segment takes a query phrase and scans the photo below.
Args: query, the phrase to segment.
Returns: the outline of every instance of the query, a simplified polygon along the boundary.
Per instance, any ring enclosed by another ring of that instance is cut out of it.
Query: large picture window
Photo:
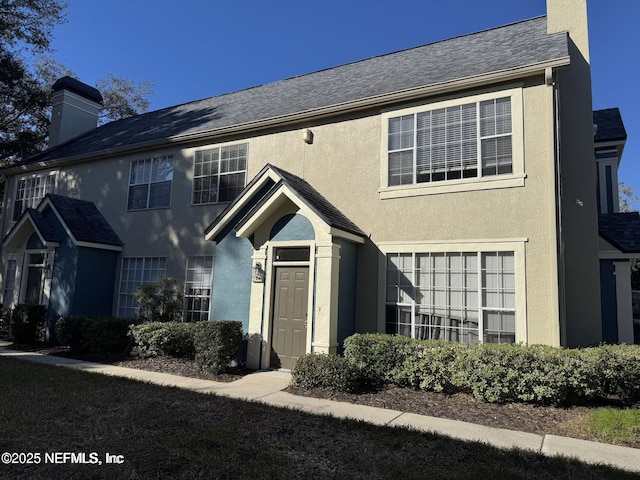
[[[118,304],[118,316],[122,318],[130,318],[137,312],[139,305],[137,301],[132,296],[136,287],[141,285],[155,282],[166,276],[166,267],[167,261],[166,257],[124,257],[122,261],[121,275],[119,287]]]
[[[508,174],[513,173],[511,97],[503,97],[413,113],[389,118],[388,123],[388,186],[406,185]]]
[[[412,338],[442,340],[471,344],[480,342],[501,343],[514,343],[516,336],[516,312],[515,269],[513,252],[465,252],[449,253],[440,252],[436,253],[387,253],[386,308],[387,333],[401,334]]]
[[[47,193],[55,193],[57,176],[57,173],[33,176],[17,180],[16,187],[15,203],[13,213],[13,220],[17,221],[22,213],[28,208],[35,208]]]
[[[229,202],[235,199],[245,187],[247,163],[248,144],[239,144],[196,151],[194,161],[193,204],[203,204],[225,202]]]
[[[213,274],[213,256],[191,256],[187,258],[184,300],[185,301],[184,316],[185,321],[190,322],[209,320],[209,312],[211,293]]]
[[[174,159],[173,155],[167,155],[132,162],[129,185],[127,210],[134,210],[167,207],[171,206],[171,197],[174,163]]]

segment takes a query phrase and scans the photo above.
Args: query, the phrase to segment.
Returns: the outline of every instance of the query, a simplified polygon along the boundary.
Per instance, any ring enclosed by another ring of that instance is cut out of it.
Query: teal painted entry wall
[[[249,318],[252,272],[252,264],[251,257],[254,250],[249,239],[237,237],[232,232],[224,237],[217,243],[214,264],[213,282],[210,317],[211,320],[242,320],[243,328],[247,332]]]
[[[270,233],[270,240],[275,241],[292,241],[315,240],[315,231],[310,221],[302,215],[298,214],[289,214],[280,218],[273,226]]]
[[[51,209],[44,213],[46,218],[51,223],[62,240],[57,248],[52,271],[51,288],[48,312],[49,328],[49,338],[55,341],[55,323],[60,316],[71,315],[107,316],[112,314],[112,306],[117,264],[119,252],[115,251],[83,247],[76,247]]]

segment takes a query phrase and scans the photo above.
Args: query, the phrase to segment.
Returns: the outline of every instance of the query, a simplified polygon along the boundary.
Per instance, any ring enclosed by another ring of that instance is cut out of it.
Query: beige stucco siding
[[[371,238],[359,250],[357,330],[369,331],[380,327],[379,306],[385,299],[376,299],[379,288],[380,243],[461,242],[484,242],[526,239],[524,260],[526,293],[527,340],[531,343],[559,344],[558,323],[552,264],[555,238],[553,211],[553,156],[549,139],[553,114],[549,90],[541,77],[520,83],[524,120],[522,124],[524,175],[523,186],[504,188],[381,199],[381,165],[385,164],[381,147],[384,124],[380,110],[371,111],[283,130],[258,134],[238,141],[249,145],[247,182],[269,162],[305,179]],[[169,261],[167,274],[183,278],[186,255],[213,254],[213,242],[205,242],[203,232],[227,204],[191,206],[193,155],[196,149],[221,143],[213,141],[207,145],[162,149],[68,166],[60,169],[57,193],[94,202],[125,243],[123,256],[167,256]],[[131,212],[126,211],[131,161],[167,154],[173,154],[175,162],[172,191],[172,207]],[[303,142],[303,131],[306,127],[313,131],[313,143]],[[14,198],[14,182],[9,183],[9,197]],[[465,92],[460,99],[478,92]]]
[[[381,242],[482,241],[526,238],[526,274],[528,331],[527,338],[530,343],[559,344],[559,329],[553,287],[558,281],[552,274],[555,219],[548,213],[554,210],[553,199],[548,193],[553,190],[553,157],[548,136],[552,130],[548,126],[553,120],[553,111],[547,86],[540,78],[529,80],[523,89],[525,187],[520,187],[440,194],[380,200],[380,137],[383,126],[380,115],[366,115],[341,122],[311,126],[314,136],[313,144],[309,145],[302,141],[302,129],[256,137],[250,140],[250,178],[268,161],[304,178],[369,235],[372,243],[360,248],[358,327],[363,330],[375,328],[378,310],[370,306],[378,289],[378,249],[373,245]]]

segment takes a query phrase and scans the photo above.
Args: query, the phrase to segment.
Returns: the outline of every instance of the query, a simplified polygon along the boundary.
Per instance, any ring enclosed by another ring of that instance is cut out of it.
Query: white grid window
[[[139,305],[134,299],[132,295],[137,286],[155,282],[162,278],[166,277],[166,267],[167,261],[166,257],[124,257],[122,261],[121,275],[119,289],[119,295],[118,316],[124,318],[130,318],[137,312]]]
[[[388,125],[388,185],[393,186],[507,174],[513,172],[511,97],[504,97],[389,118]]]
[[[171,206],[171,197],[174,163],[174,159],[173,155],[167,155],[132,162],[129,182],[128,201],[127,210],[134,210],[167,207]]]
[[[55,193],[57,177],[57,173],[41,176],[34,176],[17,180],[15,201],[13,213],[13,220],[16,221],[27,208],[35,208],[47,193]]]
[[[3,296],[3,303],[5,307],[12,307],[17,303],[16,298],[16,287],[17,265],[17,260],[13,259],[9,259],[7,263],[6,270],[4,285]]]
[[[213,274],[213,256],[189,256],[187,260],[185,283],[185,292],[184,297],[185,301],[184,314],[185,321],[190,322],[209,320],[209,312],[211,293]]]
[[[194,165],[193,200],[193,204],[203,204],[223,202],[229,202],[235,199],[245,187],[246,177],[248,144],[239,144],[198,151],[195,152]]]
[[[459,253],[407,253],[387,255],[387,333],[394,333],[421,339],[445,340],[469,344],[480,342],[515,343],[515,273],[513,252],[463,252]]]

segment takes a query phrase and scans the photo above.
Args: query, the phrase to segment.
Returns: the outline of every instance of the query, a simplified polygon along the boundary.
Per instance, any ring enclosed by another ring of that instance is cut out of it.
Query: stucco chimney
[[[103,99],[101,94],[98,90],[71,77],[65,76],[56,81],[52,88],[52,113],[49,140],[49,148],[97,127],[98,115]]]
[[[590,64],[587,11],[587,0],[547,0],[547,29],[549,34],[557,33],[566,31],[586,62]]]

